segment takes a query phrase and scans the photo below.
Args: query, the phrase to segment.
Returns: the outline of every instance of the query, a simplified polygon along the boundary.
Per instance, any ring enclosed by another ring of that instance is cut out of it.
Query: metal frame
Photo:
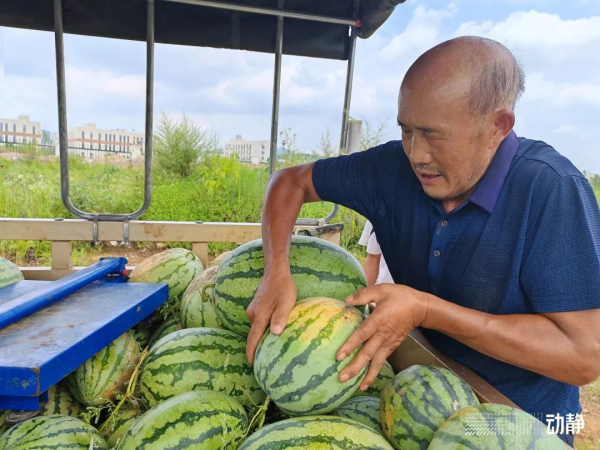
[[[153,116],[153,88],[154,66],[154,0],[147,0],[147,53],[146,76],[146,106],[145,129],[145,167],[144,202],[138,211],[126,214],[96,214],[83,211],[74,206],[70,198],[69,185],[69,163],[67,117],[65,70],[64,32],[63,29],[62,0],[54,0],[55,46],[56,52],[57,88],[58,103],[60,163],[61,181],[61,196],[64,205],[74,216],[89,220],[100,221],[126,221],[138,218],[148,210],[151,200]]]
[[[128,221],[136,219],[146,212],[151,202],[153,107],[154,45],[154,0],[147,0],[147,55],[146,78],[145,171],[144,202],[140,209],[132,213],[124,214],[97,214],[81,211],[71,201],[69,189],[69,172],[65,70],[64,37],[62,11],[62,0],[54,0],[55,41],[56,51],[58,108],[59,122],[59,138],[61,177],[61,194],[64,205],[74,216],[94,221],[96,233],[99,221],[123,221],[125,239],[128,243]],[[340,143],[340,152],[345,154],[353,77],[356,42],[360,25],[358,14],[360,0],[354,0],[352,19],[346,19],[284,11],[284,0],[279,0],[278,9],[253,7],[205,0],[162,0],[235,11],[277,16],[277,29],[274,68],[273,96],[269,174],[275,172],[277,152],[280,92],[284,29],[284,18],[288,18],[345,25],[350,27],[349,49]],[[319,226],[329,223],[336,215],[340,208],[336,203],[329,215],[321,219],[298,219],[296,225]]]

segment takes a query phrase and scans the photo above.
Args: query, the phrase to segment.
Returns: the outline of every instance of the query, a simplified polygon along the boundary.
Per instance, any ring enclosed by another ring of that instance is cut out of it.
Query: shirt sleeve
[[[525,242],[521,275],[521,284],[535,312],[541,313],[564,312],[600,308],[600,212],[597,200],[587,180],[579,176],[565,176],[553,187],[544,204],[537,207],[530,219]]]
[[[371,234],[373,228],[371,223],[369,222],[371,221],[367,221],[364,228],[358,243],[363,246],[368,246]]]
[[[394,173],[398,171],[400,154],[403,155],[401,143],[393,141],[365,151],[352,154],[318,160],[313,167],[312,180],[316,192],[322,200],[332,202],[349,208],[370,219],[374,217],[383,203],[386,191],[390,191],[395,182]]]
[[[368,254],[376,255],[381,255],[381,249],[378,243],[375,233],[374,232],[370,235],[366,250]]]

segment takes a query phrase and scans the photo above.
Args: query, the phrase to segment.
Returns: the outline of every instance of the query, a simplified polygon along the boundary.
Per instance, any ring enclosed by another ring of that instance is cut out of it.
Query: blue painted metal
[[[113,274],[120,275],[124,269],[127,262],[125,258],[103,258],[97,263],[82,270],[67,276],[57,281],[41,287],[37,290],[22,295],[0,305],[0,329],[10,325],[44,308],[74,292],[108,275]]]
[[[168,299],[168,288],[167,284],[125,283],[122,276],[109,276],[75,291],[22,319],[0,330],[0,409],[38,410],[43,401],[43,397],[48,389],[122,334],[148,316]],[[5,309],[6,304],[13,304],[14,300],[43,289],[49,291],[57,282],[22,281],[0,289],[0,309]]]

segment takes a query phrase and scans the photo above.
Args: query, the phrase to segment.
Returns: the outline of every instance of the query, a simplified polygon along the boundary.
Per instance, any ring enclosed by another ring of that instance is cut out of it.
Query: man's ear
[[[513,128],[515,123],[515,116],[513,112],[507,109],[502,109],[493,113],[493,127],[494,125],[493,133],[490,140],[490,149],[497,148],[504,139],[509,135]]]

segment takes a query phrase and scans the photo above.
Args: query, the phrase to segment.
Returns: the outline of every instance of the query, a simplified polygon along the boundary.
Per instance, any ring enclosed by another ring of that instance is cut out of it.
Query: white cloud
[[[600,84],[594,84],[583,82],[558,82],[547,79],[545,74],[537,72],[528,75],[526,93],[524,97],[524,101],[533,101],[540,102],[553,109],[559,109],[567,107],[588,106],[596,107],[600,109]]]

